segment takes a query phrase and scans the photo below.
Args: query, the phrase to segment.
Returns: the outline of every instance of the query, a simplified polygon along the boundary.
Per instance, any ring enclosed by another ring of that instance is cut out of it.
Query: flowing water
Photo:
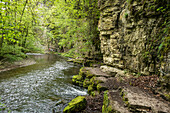
[[[79,87],[75,86],[71,83],[71,77],[76,74],[78,74],[79,68],[81,67],[75,66],[74,65],[74,64],[66,62],[66,59],[56,55],[35,55],[34,57],[38,62],[38,63],[30,66],[18,68],[5,72],[1,72],[0,75],[0,103],[1,103],[5,104],[7,109],[0,112],[4,113],[10,110],[11,112],[12,113],[55,113],[53,112],[61,113],[63,109],[70,100],[75,97],[79,95],[86,95],[86,90]],[[1,105],[0,109],[2,109]]]

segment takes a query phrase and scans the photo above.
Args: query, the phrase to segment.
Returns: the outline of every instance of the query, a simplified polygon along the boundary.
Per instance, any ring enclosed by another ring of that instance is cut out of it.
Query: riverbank
[[[100,68],[98,67],[83,67],[80,71],[79,75],[77,75],[73,76],[72,80],[73,84],[83,87],[88,89],[89,96],[85,96],[85,97],[87,101],[86,107],[83,111],[81,110],[78,112],[85,113],[92,113],[90,112],[97,113],[120,112],[122,113],[141,112],[161,112],[168,113],[170,110],[170,106],[169,108],[170,103],[165,96],[158,91],[160,87],[158,85],[159,78],[157,75],[143,76],[135,76],[131,74],[115,68],[106,66],[100,66]],[[73,110],[72,113],[75,110],[71,109],[69,110]],[[73,107],[71,108],[74,108],[74,104]],[[169,95],[169,93],[166,94]]]
[[[11,62],[6,61],[0,64],[0,72],[2,72],[10,70],[21,67],[23,67],[35,64],[37,62],[35,60],[31,58],[26,58],[28,59],[19,60],[21,61],[16,61],[11,63]]]
[[[6,106],[11,112],[24,112],[31,113],[29,112],[40,113],[61,113],[65,104],[69,102],[72,98],[74,98],[79,95],[87,95],[87,90],[83,89],[72,84],[71,85],[71,81],[70,77],[76,74],[78,74],[80,68],[81,67],[73,64],[74,63],[69,63],[67,62],[67,58],[57,55],[53,54],[42,54],[44,55],[38,55],[32,56],[34,60],[35,58],[36,64],[20,68],[9,70],[11,71],[1,72],[0,75],[0,94],[1,100],[0,98],[0,103],[4,103]],[[3,113],[7,112],[2,107]],[[1,105],[0,108],[1,110]]]

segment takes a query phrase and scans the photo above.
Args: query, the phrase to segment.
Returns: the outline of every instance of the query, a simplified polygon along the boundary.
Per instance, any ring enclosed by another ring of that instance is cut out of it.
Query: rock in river
[[[68,106],[65,107],[63,111],[63,113],[71,113],[80,111],[85,109],[87,104],[87,102],[84,96],[79,96],[77,97],[71,101],[68,105]]]

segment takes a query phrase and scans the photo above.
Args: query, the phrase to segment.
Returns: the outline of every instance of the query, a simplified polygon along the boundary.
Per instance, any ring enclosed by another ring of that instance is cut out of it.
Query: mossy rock
[[[89,94],[93,91],[95,90],[93,89],[92,85],[89,85],[88,88],[88,92]]]
[[[83,87],[83,82],[79,81],[78,85],[79,83],[79,86]]]
[[[94,77],[90,79],[90,83],[91,83],[94,89],[97,89],[97,85],[100,83],[104,83],[105,80],[106,82],[106,78],[104,77]]]
[[[78,75],[75,75],[71,78],[77,80],[82,80],[82,76]]]
[[[75,60],[73,62],[76,64],[80,64],[81,66],[84,62],[85,61],[79,60]]]
[[[80,75],[74,75],[72,78],[72,80],[82,81],[83,79],[84,78]]]
[[[109,89],[106,87],[101,83],[97,85],[97,91],[99,92],[104,91]]]
[[[89,88],[88,87],[90,84],[90,80],[86,78],[83,83],[83,87],[85,88]]]
[[[95,77],[92,77],[90,80],[91,85],[93,82],[94,84]]]
[[[83,66],[79,71],[79,75],[81,75],[84,79],[86,76],[87,70],[83,69],[85,68]]]
[[[74,84],[82,87],[83,86],[83,82],[79,81],[76,81]]]
[[[67,62],[74,62],[75,59],[68,59]]]
[[[123,102],[126,104],[124,105],[130,107],[128,100],[128,98],[125,98],[125,94],[128,92],[124,92],[121,88],[120,97],[121,95]]]
[[[112,105],[113,105],[113,104],[109,98],[108,94],[108,90],[104,92],[104,96],[102,109],[102,113],[122,113],[116,110],[115,109]]]
[[[99,92],[97,91],[93,91],[89,94],[93,96],[99,95]]]
[[[87,78],[91,78],[95,76],[89,72],[87,72],[86,76]]]
[[[94,87],[95,79],[95,77],[92,77],[90,80],[90,84]]]
[[[94,65],[95,61],[93,60],[85,60],[85,61],[84,65],[90,67],[92,66],[93,63]]]
[[[82,85],[83,81],[83,77],[80,75],[76,75],[72,77],[72,83],[78,85],[81,83]]]
[[[92,77],[90,80],[90,84],[92,85],[93,89],[97,89],[97,81],[95,81],[95,78],[97,77]]]
[[[71,101],[68,105],[68,106],[65,107],[63,111],[63,113],[72,113],[84,110],[86,108],[87,102],[84,96],[79,96],[77,97]]]

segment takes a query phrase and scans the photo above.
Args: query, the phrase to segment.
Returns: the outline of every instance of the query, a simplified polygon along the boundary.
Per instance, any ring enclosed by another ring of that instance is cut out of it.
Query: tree
[[[38,2],[34,0],[24,0],[26,1],[18,0],[12,0],[14,1],[8,0],[1,0],[0,5],[0,19],[1,17],[0,26],[0,59],[6,58],[10,60],[16,60],[22,58],[26,56],[24,53],[34,50],[36,47],[36,46],[32,40],[36,40],[34,33],[35,26],[36,26],[39,20],[38,19],[38,14],[37,12],[38,6],[37,4]],[[29,43],[32,42],[32,44]]]
[[[70,0],[64,1],[66,0],[61,0],[59,1],[55,1],[53,6],[51,6],[46,14],[46,18],[45,18],[47,26],[49,30],[52,34],[53,36],[53,40],[55,40],[56,44],[56,49],[57,47],[60,52],[62,51],[68,54],[65,55],[75,57],[79,56],[83,57],[87,56],[92,53],[91,51],[99,50],[99,40],[97,28],[99,13],[97,5],[97,0]]]

